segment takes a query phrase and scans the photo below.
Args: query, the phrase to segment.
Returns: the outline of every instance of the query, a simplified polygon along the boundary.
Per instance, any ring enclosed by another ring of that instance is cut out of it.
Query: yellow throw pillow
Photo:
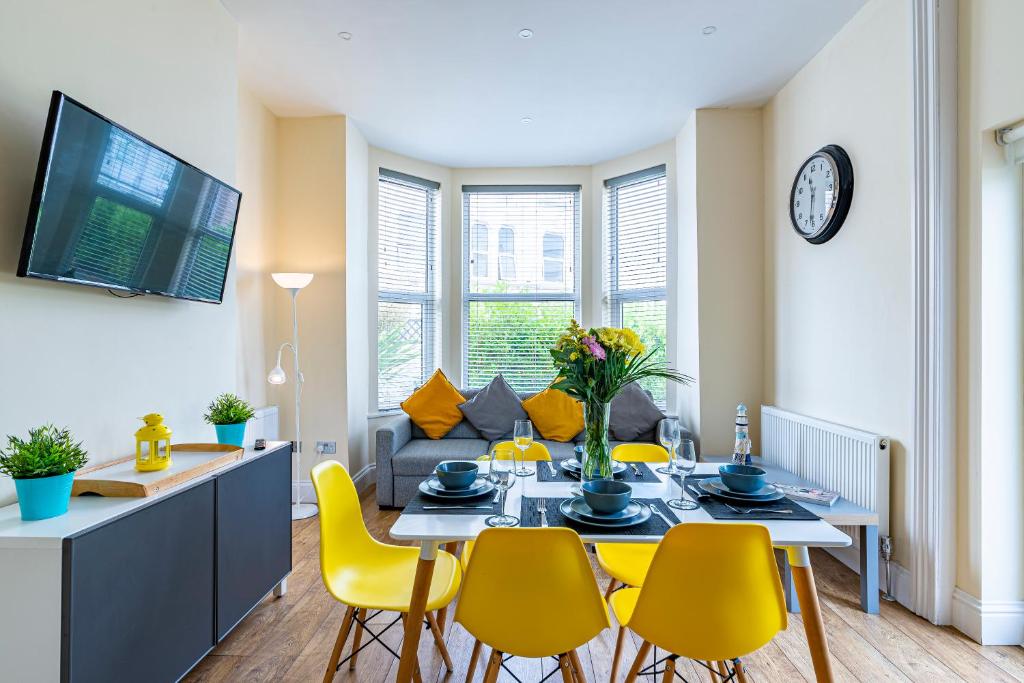
[[[401,403],[401,407],[416,425],[420,427],[430,439],[439,439],[443,437],[462,421],[463,415],[458,406],[467,401],[450,382],[439,368],[430,378],[405,401]]]
[[[562,391],[549,388],[523,401],[522,406],[544,439],[562,442],[569,442],[584,429],[583,404]]]

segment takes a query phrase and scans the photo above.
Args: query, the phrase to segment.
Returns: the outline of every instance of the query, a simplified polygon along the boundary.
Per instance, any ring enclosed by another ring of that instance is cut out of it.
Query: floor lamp
[[[301,464],[301,396],[304,379],[300,369],[299,358],[299,341],[297,319],[297,296],[300,290],[308,285],[314,277],[312,273],[273,273],[272,277],[277,285],[291,292],[292,300],[293,338],[292,343],[286,342],[279,347],[276,365],[268,376],[268,382],[277,385],[285,384],[287,378],[281,364],[282,353],[285,347],[290,347],[294,356],[295,392],[295,449],[294,454],[296,479],[293,483],[295,493],[291,513],[292,520],[304,519],[314,516],[319,512],[315,503],[304,503],[300,502],[301,490],[299,479]]]

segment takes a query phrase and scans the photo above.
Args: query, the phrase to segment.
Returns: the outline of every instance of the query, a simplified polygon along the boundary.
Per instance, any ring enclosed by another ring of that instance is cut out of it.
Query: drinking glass
[[[485,519],[485,525],[492,527],[513,527],[519,524],[518,517],[506,514],[505,509],[508,489],[513,485],[515,480],[513,476],[515,465],[514,460],[506,459],[499,456],[503,455],[496,447],[491,453],[489,464],[489,478],[499,490],[500,504],[500,514],[490,516]]]
[[[696,454],[693,441],[689,439],[683,439],[679,443],[673,463],[678,471],[680,494],[678,499],[673,499],[666,501],[669,506],[677,509],[686,510],[698,509],[699,505],[691,499],[685,497],[685,480],[688,475],[692,474],[696,466]]]
[[[529,449],[533,442],[533,434],[532,423],[528,420],[515,420],[513,437],[515,446],[521,453],[519,465],[514,470],[514,474],[518,476],[528,476],[534,474],[534,469],[527,466],[525,459],[525,453]]]
[[[673,418],[666,418],[661,421],[659,427],[659,441],[668,452],[669,456],[669,465],[658,467],[656,471],[663,474],[674,475],[678,474],[679,472],[676,466],[676,451],[679,445],[680,439],[680,429],[678,420]]]

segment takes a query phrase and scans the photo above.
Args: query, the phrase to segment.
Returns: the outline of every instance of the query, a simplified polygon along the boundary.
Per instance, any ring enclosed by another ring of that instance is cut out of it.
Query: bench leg
[[[775,553],[786,604],[787,612],[794,614],[800,614],[800,609],[799,602],[796,592],[792,574],[792,569],[788,561],[785,550],[776,548]]]
[[[870,614],[879,614],[879,550],[878,529],[877,525],[860,525],[860,534],[859,563],[860,575],[860,592],[861,606],[863,611]]]

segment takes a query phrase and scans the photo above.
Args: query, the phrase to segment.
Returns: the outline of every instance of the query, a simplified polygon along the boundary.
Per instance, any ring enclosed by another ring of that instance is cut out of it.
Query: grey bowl
[[[612,514],[625,509],[630,503],[632,492],[631,486],[624,482],[612,480],[597,480],[585,482],[582,486],[582,495],[588,506],[597,513]]]
[[[766,485],[766,471],[760,468],[746,465],[730,464],[720,466],[719,471],[723,484],[730,489],[744,493],[752,493],[758,491]]]
[[[435,469],[435,473],[439,481],[447,488],[456,490],[469,488],[477,478],[478,472],[478,464],[470,462],[463,462],[454,461],[439,464]]]

